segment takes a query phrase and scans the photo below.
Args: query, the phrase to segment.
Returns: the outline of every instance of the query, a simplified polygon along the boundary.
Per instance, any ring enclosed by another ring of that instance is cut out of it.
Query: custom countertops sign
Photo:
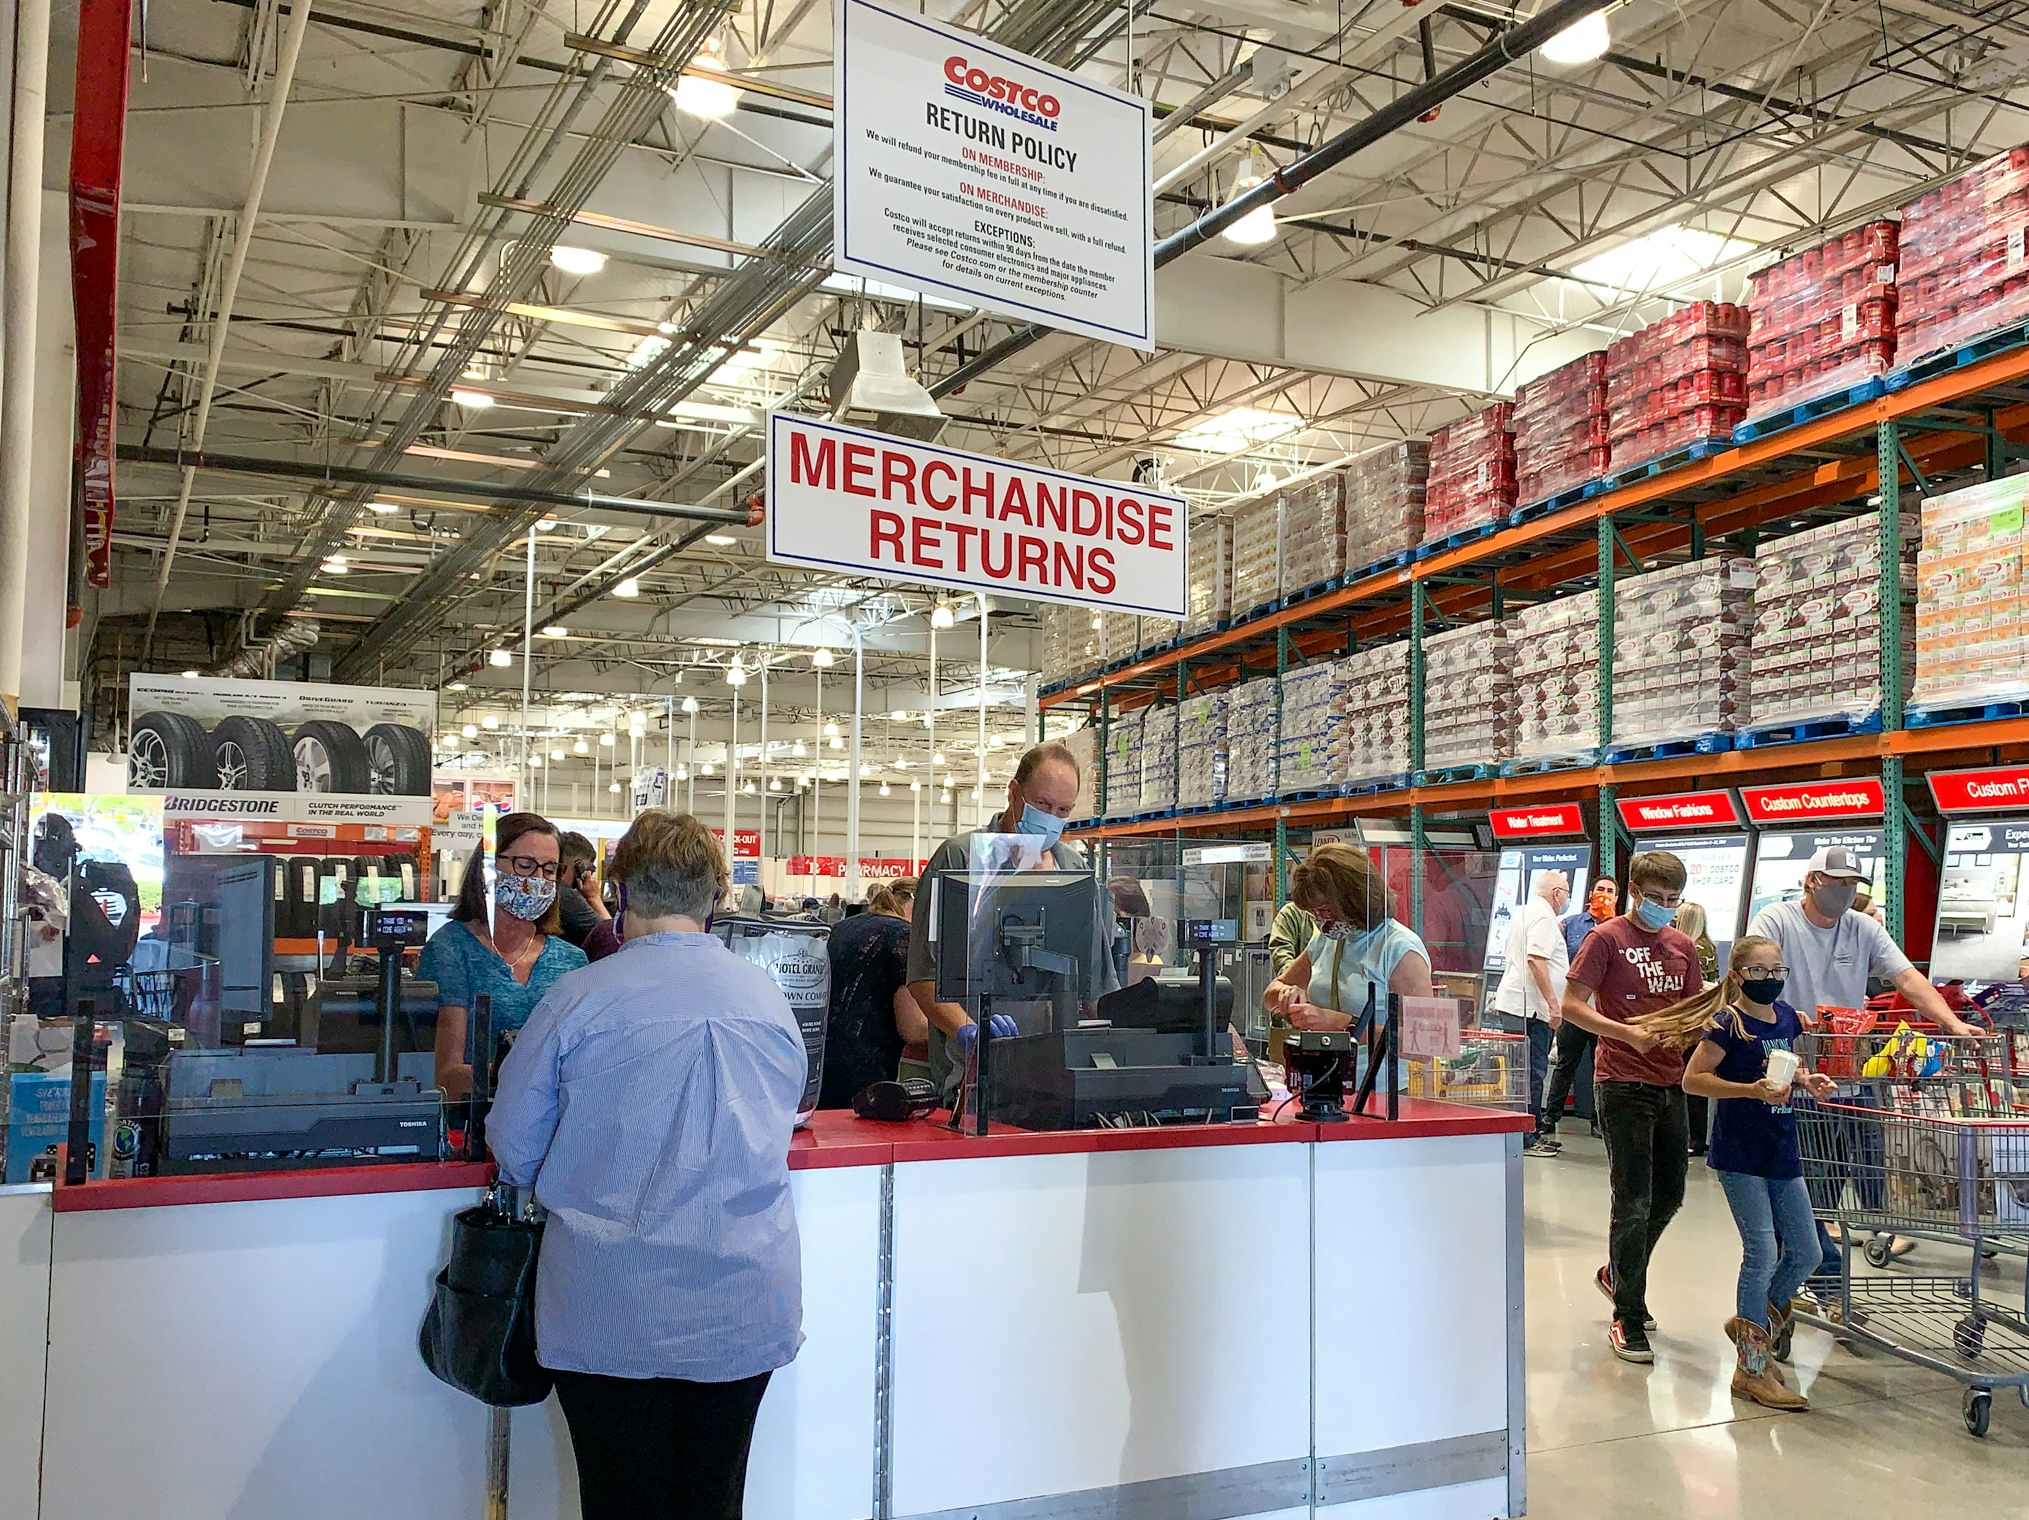
[[[1186,505],[1183,498],[1128,483],[1077,476],[778,412],[769,417],[766,525],[769,560],[1177,619],[1186,615]]]
[[[1154,346],[1149,102],[984,41],[978,35],[860,0],[836,0],[834,270],[947,295],[994,311],[1150,352]]]
[[[1879,778],[1856,778],[1740,788],[1750,822],[1760,825],[1805,822],[1816,819],[1882,816],[1884,809],[1884,788]]]

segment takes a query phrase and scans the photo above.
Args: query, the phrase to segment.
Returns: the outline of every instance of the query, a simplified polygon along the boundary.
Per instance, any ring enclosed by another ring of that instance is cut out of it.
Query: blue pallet
[[[1174,811],[1177,816],[1194,816],[1223,811],[1228,805],[1225,801],[1215,803],[1186,805],[1180,806]]]
[[[1410,786],[1410,775],[1406,772],[1377,778],[1372,778],[1348,785],[1342,789],[1342,795],[1349,797],[1363,796],[1406,789]]]
[[[1286,803],[1333,799],[1342,795],[1340,788],[1334,787],[1300,789],[1281,793],[1279,800]]]
[[[1609,746],[1605,752],[1605,763],[1613,765],[1650,760],[1669,759],[1726,752],[1734,748],[1735,735],[1730,732],[1710,732],[1691,737],[1643,744]]]
[[[1419,546],[1414,557],[1420,560],[1470,544],[1491,535],[1498,524],[1487,522],[1452,534],[1442,539],[1429,541]]]
[[[1602,491],[1615,489],[1628,484],[1647,479],[1707,458],[1732,446],[1732,439],[1714,437],[1693,442],[1639,465],[1617,471],[1603,478],[1601,486]]]
[[[1814,399],[1737,426],[1733,434],[1735,444],[1744,444],[1838,411],[1876,399],[1887,392],[1884,378],[1874,377],[1853,386],[1841,388]]]
[[[1735,734],[1735,749],[1748,749],[1875,733],[1883,728],[1881,715],[1877,712],[1861,717],[1830,717],[1756,726]]]
[[[1905,712],[1905,726],[1912,728],[1937,726],[2029,716],[2029,700],[1952,703],[1943,703],[1911,708]]]
[[[1496,774],[1497,766],[1489,763],[1475,764],[1426,769],[1415,774],[1418,785],[1442,785],[1488,779]]]
[[[1415,550],[1404,550],[1378,559],[1356,570],[1348,572],[1342,579],[1343,584],[1350,585],[1370,576],[1405,567],[1416,558]]]
[[[1887,390],[1897,391],[1914,382],[1969,365],[2029,343],[2029,322],[2020,322],[1997,330],[1967,344],[1943,351],[1897,371],[1888,377]]]
[[[1277,598],[1235,614],[1231,620],[1231,626],[1237,627],[1270,615],[1280,610],[1280,599]]]
[[[1280,605],[1286,608],[1334,591],[1340,588],[1342,581],[1340,577],[1334,576],[1317,582],[1298,591],[1286,595],[1281,598]]]
[[[1588,769],[1597,764],[1596,752],[1588,751],[1581,754],[1507,760],[1500,765],[1499,774],[1504,777],[1536,775],[1568,770]]]
[[[1508,524],[1517,526],[1581,502],[1597,492],[1599,481],[1588,481],[1547,498],[1518,507],[1509,515]]]

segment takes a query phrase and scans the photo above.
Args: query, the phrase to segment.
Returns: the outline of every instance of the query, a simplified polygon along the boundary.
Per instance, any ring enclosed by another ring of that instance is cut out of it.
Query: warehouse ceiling
[[[271,0],[155,0],[137,48],[127,136],[120,293],[120,444],[168,460],[121,464],[113,587],[87,611],[85,683],[103,710],[128,669],[205,669],[314,620],[316,668],[340,679],[441,689],[446,722],[519,721],[526,567],[533,552],[537,627],[526,674],[536,710],[572,717],[698,696],[708,731],[728,716],[727,660],[767,648],[776,721],[818,724],[815,649],[838,651],[823,705],[835,713],[863,639],[872,755],[929,757],[930,598],[918,590],[768,566],[755,528],[487,497],[484,486],[528,486],[694,507],[742,508],[759,488],[759,425],[769,407],[826,413],[830,362],[856,329],[895,331],[931,387],[1012,331],[1003,319],[828,274],[831,12],[817,0],[745,0],[723,13],[673,4],[314,0],[214,378],[206,370],[261,129],[294,14]],[[1899,204],[1972,160],[2029,137],[2029,4],[1931,0],[1630,0],[1612,10],[1606,56],[1571,68],[1526,56],[1279,202],[1276,237],[1254,247],[1219,239],[1162,270],[1154,355],[1059,335],[1035,344],[941,399],[957,446],[1114,477],[1151,458],[1207,514],[1433,426],[1688,299],[1740,296],[1747,272],[1784,250]],[[1152,99],[1158,117],[1153,189],[1160,237],[1232,196],[1237,175],[1280,167],[1497,35],[1535,6],[1393,0],[1100,3],[1096,0],[934,0],[933,12]],[[1009,733],[1035,649],[1033,609],[993,604],[984,672],[972,607],[939,639],[939,705],[971,706],[984,682]],[[713,50],[743,94],[723,117],[696,115],[655,81],[676,68],[710,83]],[[48,184],[63,186],[75,38],[58,16]],[[180,470],[204,415],[203,453],[286,462],[292,473]],[[300,478],[328,464],[423,478],[379,492]]]

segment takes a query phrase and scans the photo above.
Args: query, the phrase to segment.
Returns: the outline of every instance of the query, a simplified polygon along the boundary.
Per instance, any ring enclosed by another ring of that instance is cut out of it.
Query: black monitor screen
[[[938,996],[948,999],[975,997],[1037,999],[1061,990],[1086,999],[1097,995],[1106,958],[1099,885],[1089,873],[1053,871],[974,873],[950,872],[937,876]]]

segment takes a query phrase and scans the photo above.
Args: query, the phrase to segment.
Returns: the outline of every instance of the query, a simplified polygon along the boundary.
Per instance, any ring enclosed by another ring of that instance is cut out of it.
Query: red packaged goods
[[[1556,410],[1595,389],[1604,389],[1606,355],[1603,351],[1586,354],[1519,387],[1513,407],[1513,420],[1518,425],[1527,417],[1549,410]]]
[[[1422,542],[1431,542],[1476,526],[1501,520],[1516,506],[1517,475],[1514,436],[1509,429],[1513,413],[1512,403],[1498,403],[1441,430],[1431,439]]]
[[[1608,440],[1614,468],[1639,465],[1694,443],[1728,439],[1740,420],[1748,397],[1745,372],[1748,312],[1734,303],[1700,301],[1615,343],[1607,350],[1608,404]]]
[[[1855,386],[1886,372],[1894,363],[1897,337],[1899,229],[1894,222],[1879,221],[1857,228],[1767,268],[1750,277],[1747,415],[1753,421]]]
[[[1904,207],[1899,243],[1899,291],[1896,362],[1904,367],[2029,319],[2029,250],[2025,250],[2025,233],[2029,233],[2029,148],[2017,148],[1983,162]]]
[[[1585,355],[1519,388],[1514,410],[1519,502],[1532,504],[1564,493],[1604,475],[1608,459],[1608,391],[1605,383],[1606,357],[1604,352]]]

